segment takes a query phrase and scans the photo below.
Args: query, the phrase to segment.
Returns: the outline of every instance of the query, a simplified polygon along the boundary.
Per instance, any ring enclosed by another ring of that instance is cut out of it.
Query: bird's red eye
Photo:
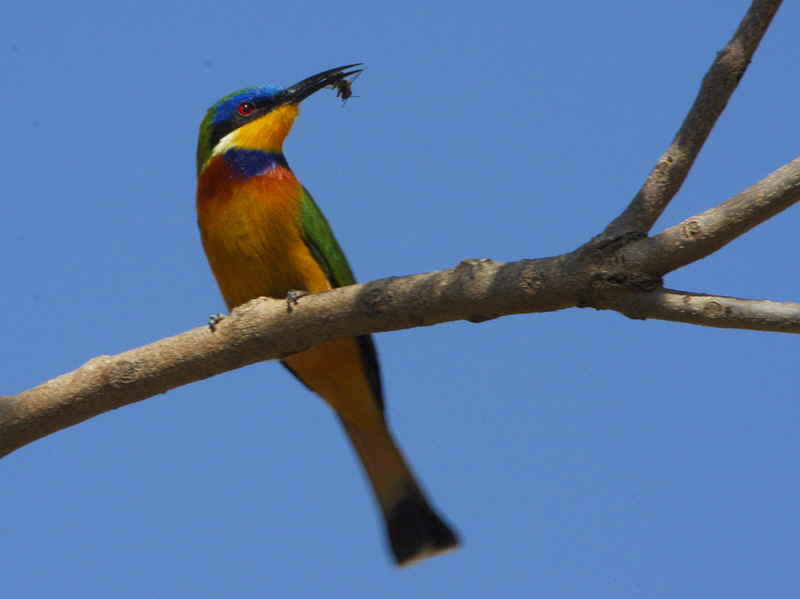
[[[238,107],[237,112],[242,116],[249,116],[253,113],[255,109],[255,105],[250,102],[242,102]]]

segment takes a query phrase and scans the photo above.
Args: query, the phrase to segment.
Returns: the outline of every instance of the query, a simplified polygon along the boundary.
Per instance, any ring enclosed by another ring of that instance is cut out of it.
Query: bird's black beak
[[[364,63],[357,63],[346,65],[324,71],[307,78],[285,89],[280,95],[280,104],[297,104],[314,93],[325,87],[333,85],[342,80],[350,76],[360,73],[363,69],[358,69],[348,70],[362,65]]]

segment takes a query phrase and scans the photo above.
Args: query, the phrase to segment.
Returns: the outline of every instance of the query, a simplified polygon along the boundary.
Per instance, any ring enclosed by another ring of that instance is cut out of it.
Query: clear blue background
[[[797,540],[799,536],[797,337],[628,319],[616,313],[574,309],[552,314],[509,317],[479,325],[457,323],[378,336],[393,427],[429,492],[463,536],[463,550],[400,572],[390,566],[372,497],[329,410],[272,362],[239,370],[112,412],[30,445],[0,462],[0,557],[3,597],[159,598],[280,597],[787,597],[797,590]],[[224,308],[200,248],[194,213],[194,155],[197,125],[208,105],[232,89],[252,84],[288,84],[329,67],[363,60],[369,67],[344,107],[329,89],[309,99],[285,150],[292,165],[328,214],[361,280],[447,268],[466,258],[520,259],[569,251],[601,229],[627,203],[679,125],[708,66],[750,4],[741,0],[522,2],[161,2],[14,3],[4,7],[0,30],[0,157],[3,167],[0,320],[0,393],[15,393],[79,366],[95,355],[116,353],[195,327]],[[690,177],[659,228],[710,208],[798,155],[798,7],[786,3]],[[795,264],[798,212],[792,209],[711,257],[667,278],[671,287],[747,297],[798,300],[800,287]]]

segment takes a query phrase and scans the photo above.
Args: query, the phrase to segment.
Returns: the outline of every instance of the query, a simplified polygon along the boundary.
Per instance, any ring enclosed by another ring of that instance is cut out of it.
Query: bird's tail
[[[434,510],[420,488],[385,424],[366,428],[350,424],[341,418],[342,423],[372,485],[374,493],[383,513],[389,543],[397,565],[404,566],[426,558],[455,549],[458,545],[458,537]]]

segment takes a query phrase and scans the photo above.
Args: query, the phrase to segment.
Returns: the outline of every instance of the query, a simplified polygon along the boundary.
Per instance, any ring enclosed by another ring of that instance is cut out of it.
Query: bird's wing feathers
[[[333,233],[327,220],[320,210],[309,192],[304,187],[301,202],[301,226],[304,239],[316,260],[325,272],[332,286],[338,287],[355,284],[355,278],[344,254]]]
[[[303,187],[300,215],[302,233],[305,241],[315,259],[326,274],[333,288],[354,284],[356,281],[345,255],[335,237],[327,220],[308,191]],[[383,409],[383,396],[380,369],[374,344],[370,335],[363,335],[356,338],[365,372],[374,396],[381,409]]]

